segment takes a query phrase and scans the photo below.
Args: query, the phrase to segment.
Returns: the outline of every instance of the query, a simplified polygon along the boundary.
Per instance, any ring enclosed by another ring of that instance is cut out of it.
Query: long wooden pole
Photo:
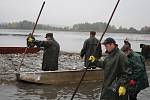
[[[43,3],[40,11],[35,24],[33,30],[31,34],[33,35],[36,27],[39,19],[42,11],[45,4],[45,0]]]
[[[118,0],[116,5],[115,6],[115,7],[108,22],[106,27],[102,35],[101,36],[101,37],[98,43],[97,42],[97,46],[93,53],[93,56],[96,52],[97,47],[98,48],[101,43],[101,41],[108,28],[109,25],[113,16],[120,1],[121,0]],[[90,61],[88,64],[88,67],[85,68],[87,69],[85,69],[81,78],[73,94],[71,98],[71,100],[73,100],[73,99],[75,95],[78,90],[79,86],[80,88],[81,83],[83,80],[86,74],[87,70],[90,64]]]
[[[36,27],[39,19],[42,11],[45,4],[45,1],[44,1],[41,8],[39,13],[35,24],[31,34],[33,35]],[[25,56],[26,53],[28,48],[26,46],[26,48],[23,54],[23,57],[18,68],[18,71],[20,71],[21,66],[24,60]]]

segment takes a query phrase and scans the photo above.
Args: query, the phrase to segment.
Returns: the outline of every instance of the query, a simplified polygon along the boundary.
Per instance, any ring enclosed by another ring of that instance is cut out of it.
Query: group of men
[[[104,78],[103,83],[100,100],[137,100],[137,94],[142,90],[148,87],[149,86],[148,79],[144,62],[144,57],[139,54],[134,52],[131,48],[131,44],[126,40],[124,42],[124,46],[120,49],[119,50],[118,45],[116,42],[113,38],[106,38],[104,42],[102,43],[105,47],[106,51],[104,52],[107,54],[104,60],[100,59],[102,55],[101,43],[99,43],[99,40],[95,38],[96,33],[95,31],[91,31],[90,33],[90,37],[84,42],[83,47],[81,50],[80,56],[84,59],[85,63],[84,62],[85,67],[87,67],[91,69],[95,69],[97,67],[104,69]],[[59,44],[58,43],[54,38],[52,33],[47,33],[46,36],[47,41],[38,41],[33,38],[34,41],[28,41],[31,39],[27,39],[28,42],[38,46],[39,47],[44,47],[43,61],[42,66],[42,70],[46,71],[49,70],[53,70],[53,71],[58,69],[58,59],[60,48]]]
[[[106,38],[104,42],[102,43],[105,47],[106,51],[104,52],[107,54],[104,60],[98,59],[100,58],[102,53],[101,46],[97,39],[95,37],[96,32],[92,32],[94,31],[90,32],[90,38],[86,40],[85,41],[83,47],[81,51],[81,58],[85,57],[84,58],[85,62],[85,66],[89,68],[93,68],[93,66],[99,67],[103,69],[104,69],[104,78],[103,83],[100,100],[137,100],[137,94],[142,90],[148,87],[149,87],[148,79],[145,66],[144,60],[143,56],[135,52],[131,49],[131,45],[127,39],[124,40],[124,45],[121,49],[121,51],[118,47],[118,45],[116,42],[113,38]]]

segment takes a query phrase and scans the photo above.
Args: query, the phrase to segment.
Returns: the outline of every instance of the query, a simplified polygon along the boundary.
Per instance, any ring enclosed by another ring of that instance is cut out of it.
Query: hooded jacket
[[[99,100],[118,100],[119,98],[117,91],[118,86],[121,86],[119,85],[124,84],[124,86],[127,82],[128,68],[128,62],[127,58],[123,52],[116,46],[116,48],[115,48],[108,54],[104,60],[105,61],[99,61],[96,63],[96,67],[97,66],[104,69],[104,77],[102,89],[101,95],[101,99]],[[112,89],[114,81],[116,81],[117,87],[116,86],[116,91],[115,93]],[[120,99],[123,100],[127,100],[127,99],[128,98],[124,97],[125,99]]]
[[[129,74],[129,78],[130,80],[134,80],[136,81],[136,85],[134,88],[130,88],[129,86],[129,93],[132,94],[136,94],[142,90],[148,87],[149,87],[148,79],[145,66],[145,62],[144,64],[145,61],[142,55],[139,54],[133,51],[130,51],[132,52],[128,55],[129,65],[129,69],[130,67],[131,74]]]

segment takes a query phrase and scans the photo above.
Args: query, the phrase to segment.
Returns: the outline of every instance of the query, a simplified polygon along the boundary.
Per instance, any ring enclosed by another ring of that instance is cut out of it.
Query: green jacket
[[[97,46],[98,41],[99,43],[98,39],[95,38],[95,37],[91,37],[86,40],[85,41],[83,45],[83,49],[82,47],[80,54],[81,57],[85,56],[84,60],[84,64],[87,68],[89,61],[88,63],[89,56],[91,56],[96,48]],[[102,53],[101,46],[102,45],[99,45],[95,53],[95,56],[98,60],[100,58]]]
[[[133,88],[132,91],[133,92],[137,93],[141,91],[140,90],[144,89],[149,86],[148,79],[145,66],[144,61],[144,60],[143,56],[137,53],[132,51],[128,56],[129,63],[129,67],[131,72],[131,74],[129,74],[129,79],[132,79],[136,81],[136,86],[133,91]],[[129,92],[131,92],[130,90]]]
[[[118,100],[120,97],[119,98],[117,90],[118,88],[121,84],[125,84],[127,83],[128,67],[127,68],[128,62],[127,57],[125,55],[117,46],[112,52],[108,54],[104,60],[105,61],[101,61],[97,62],[97,66],[104,69],[104,77],[102,89],[101,96],[101,100]],[[116,85],[117,84],[115,92],[111,89],[113,86],[114,81],[116,81]],[[126,96],[123,97],[125,98],[120,100],[127,100]]]
[[[53,40],[43,41],[39,41],[35,43],[38,47],[44,47],[43,59],[42,66],[42,70],[47,71],[52,70],[50,71],[58,70],[58,60],[60,49],[60,47],[58,43],[55,39],[51,39]]]

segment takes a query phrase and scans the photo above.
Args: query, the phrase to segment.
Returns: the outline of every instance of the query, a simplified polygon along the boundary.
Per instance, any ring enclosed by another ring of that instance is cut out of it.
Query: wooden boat
[[[19,81],[23,81],[32,83],[37,84],[49,84],[53,85],[64,84],[79,83],[80,80],[82,75],[83,75],[84,70],[67,70],[63,71],[48,71],[32,72],[24,72],[17,74],[17,78]],[[83,81],[81,82],[99,82],[103,80],[103,75],[104,73],[102,69],[92,69],[88,70],[85,76]],[[148,77],[150,77],[150,70],[147,70]]]
[[[78,83],[80,81],[81,77],[83,74],[84,70],[68,70],[66,71],[49,71],[33,72],[27,72],[19,73],[18,78],[18,80],[34,83],[49,84],[63,84]],[[84,78],[83,82],[97,82],[102,80],[103,78],[103,73],[102,69],[91,69],[89,70],[88,70]]]
[[[27,47],[0,47],[0,54],[11,54],[24,53],[26,48]],[[25,53],[35,53],[40,51],[40,48],[27,48],[27,52]]]

